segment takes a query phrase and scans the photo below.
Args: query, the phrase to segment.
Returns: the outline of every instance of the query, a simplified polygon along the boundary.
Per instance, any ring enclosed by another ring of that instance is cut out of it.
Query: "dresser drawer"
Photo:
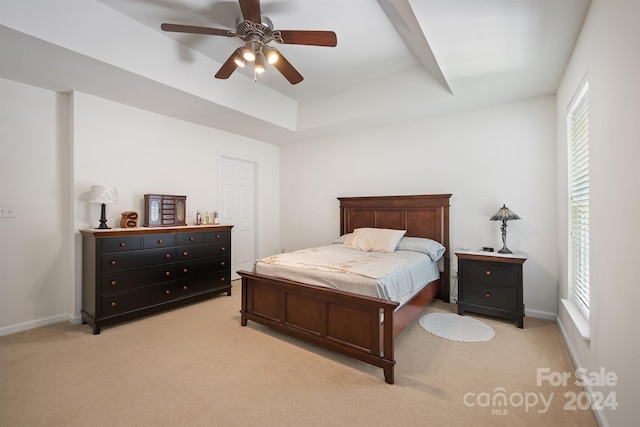
[[[102,256],[101,264],[102,272],[105,273],[120,271],[124,270],[170,263],[176,261],[175,252],[175,248],[169,248],[167,249],[153,250],[121,254],[111,254]]]
[[[139,309],[169,301],[175,298],[176,292],[176,287],[175,283],[168,282],[166,284],[149,288],[144,288],[124,293],[113,294],[103,297],[101,301],[102,307],[102,315],[105,317],[111,316]]]
[[[228,250],[228,245],[225,243],[218,243],[214,244],[208,244],[188,246],[179,247],[177,253],[177,260],[190,260],[202,258],[207,258],[226,254]]]
[[[159,234],[155,235],[148,235],[144,236],[143,241],[143,247],[146,249],[169,247],[176,245],[176,236],[172,234]]]
[[[102,248],[102,253],[115,253],[120,252],[137,250],[141,249],[141,238],[138,236],[126,236],[121,237],[117,237],[107,238],[100,239]]]
[[[230,235],[231,235],[230,231],[224,230],[219,230],[221,231],[209,232],[205,233],[204,238],[206,243],[224,242],[228,242],[231,240]]]
[[[205,233],[201,232],[192,232],[190,233],[184,233],[177,236],[177,243],[179,246],[190,245],[194,245],[206,243],[204,239]]]
[[[176,264],[176,278],[186,278],[193,277],[213,272],[226,271],[230,269],[228,257],[218,257],[214,258],[208,258]]]
[[[468,261],[464,263],[463,272],[464,280],[494,285],[513,286],[517,283],[518,273],[516,265],[504,263],[500,263],[484,261]]]
[[[177,291],[175,294],[179,296],[210,291],[229,286],[230,280],[230,272],[218,272],[220,273],[210,274],[204,276],[200,276],[194,279],[182,280],[176,284]]]
[[[502,286],[482,284],[473,282],[466,282],[464,289],[463,299],[465,303],[474,304],[507,310],[517,310],[516,289]]]
[[[146,268],[103,274],[101,278],[101,295],[120,292],[132,289],[145,287],[155,284],[173,280],[178,276],[175,274],[176,269],[174,265],[168,264],[155,267]]]

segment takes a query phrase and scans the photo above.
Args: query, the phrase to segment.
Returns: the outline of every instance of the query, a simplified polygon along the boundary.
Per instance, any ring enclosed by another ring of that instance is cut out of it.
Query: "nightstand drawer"
[[[516,265],[511,264],[483,261],[467,261],[464,266],[464,277],[465,281],[476,282],[494,285],[508,286],[513,287],[517,283],[518,273]]]
[[[517,308],[516,289],[507,287],[482,284],[472,282],[468,282],[464,289],[464,302],[470,304],[474,304],[507,310],[516,310]]]

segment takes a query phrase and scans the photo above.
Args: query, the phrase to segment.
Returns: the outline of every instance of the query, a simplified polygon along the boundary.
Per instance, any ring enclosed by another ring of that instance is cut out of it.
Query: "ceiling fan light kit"
[[[165,31],[233,37],[237,37],[246,42],[244,46],[235,50],[214,76],[220,79],[228,79],[237,67],[245,68],[247,62],[254,62],[254,75],[264,73],[264,58],[271,64],[292,84],[297,84],[303,80],[302,76],[282,55],[279,51],[267,45],[272,41],[281,44],[292,44],[314,46],[336,47],[337,43],[337,35],[332,31],[292,30],[273,30],[273,24],[270,19],[260,12],[260,0],[239,0],[242,15],[236,19],[236,31],[213,28],[176,24],[163,23],[160,28]]]

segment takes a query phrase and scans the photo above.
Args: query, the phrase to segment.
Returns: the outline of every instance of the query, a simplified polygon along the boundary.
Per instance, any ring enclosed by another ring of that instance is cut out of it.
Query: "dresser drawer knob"
[[[220,251],[221,249],[221,252],[225,252],[226,250],[226,248],[225,247],[221,247]]]
[[[165,292],[166,295],[168,295],[172,292],[168,289],[166,289]]]
[[[186,268],[184,268],[183,271],[183,273],[188,273],[188,269]]]
[[[485,273],[488,277],[489,276],[491,275],[491,271],[490,270],[486,270]]]
[[[161,239],[160,239],[156,242],[159,244],[163,244],[163,240]]]
[[[491,298],[491,294],[489,293],[485,293],[485,298],[489,299]]]
[[[183,285],[183,290],[186,290],[184,291],[188,290],[188,286],[187,285]]]
[[[190,241],[194,241],[195,240],[194,237],[189,237],[188,241],[189,240]]]
[[[116,265],[116,261],[115,260],[111,260],[110,263],[110,265],[114,266]]]
[[[188,251],[185,251],[181,254],[184,256],[188,256]]]
[[[226,264],[223,260],[220,264],[221,266],[225,266]]]
[[[226,278],[225,277],[221,277],[220,280],[221,282],[225,282],[226,280]]]
[[[165,276],[169,277],[171,274],[171,272],[167,271],[165,272]]]
[[[217,234],[216,237],[216,239],[220,239],[221,237],[221,235]]]
[[[121,247],[125,247],[126,245],[126,243],[124,242],[122,242],[118,245]]]
[[[165,257],[166,259],[170,259],[171,257],[171,255],[170,254],[166,254]]]
[[[118,283],[114,280],[112,280],[110,283],[111,286],[114,286]]]
[[[116,307],[117,303],[116,305],[116,302],[112,301],[111,303],[110,301],[110,306],[112,307]]]

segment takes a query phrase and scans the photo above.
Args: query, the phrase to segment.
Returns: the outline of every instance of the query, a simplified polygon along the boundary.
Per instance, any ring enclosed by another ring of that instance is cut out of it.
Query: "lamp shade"
[[[501,221],[517,220],[521,219],[520,217],[508,208],[503,203],[503,207],[498,210],[496,214],[491,217],[490,220]]]
[[[89,193],[88,200],[89,203],[106,204],[112,204],[118,202],[117,191],[115,187],[97,185],[93,185]]]

